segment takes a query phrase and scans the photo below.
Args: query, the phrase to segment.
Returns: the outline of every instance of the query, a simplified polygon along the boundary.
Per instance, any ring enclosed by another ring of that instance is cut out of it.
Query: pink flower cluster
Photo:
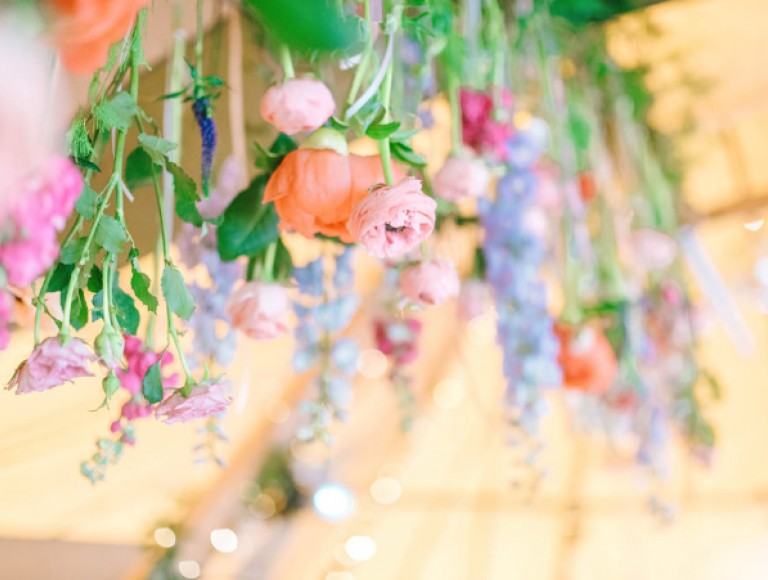
[[[18,367],[8,386],[9,389],[16,388],[16,394],[22,394],[45,391],[77,378],[93,376],[89,369],[89,363],[97,362],[97,358],[86,344],[80,339],[69,339],[64,343],[57,337],[52,337],[45,340],[36,347],[28,359]]]
[[[290,299],[285,288],[281,285],[253,281],[245,284],[232,295],[227,304],[227,312],[231,318],[232,326],[251,338],[257,340],[269,340],[284,334],[289,330],[288,315],[291,309]]]
[[[181,389],[175,391],[157,406],[156,417],[168,424],[193,420],[203,418],[223,412],[232,401],[228,394],[229,388],[227,383],[222,382],[219,378],[213,378],[194,386],[186,393]]]
[[[23,287],[29,285],[50,267],[59,254],[58,232],[62,230],[83,188],[83,179],[77,167],[65,157],[54,156],[40,173],[29,178],[15,188],[13,195],[19,200],[10,211],[10,223],[0,225],[0,265],[5,271],[9,285]]]
[[[143,380],[150,367],[161,360],[161,369],[174,362],[173,355],[169,352],[159,353],[146,349],[141,339],[131,335],[124,335],[125,340],[124,355],[127,365],[125,369],[120,370],[116,373],[122,387],[133,395],[141,394]],[[169,389],[174,388],[178,382],[178,375],[175,373],[163,378],[163,389]]]
[[[375,338],[377,349],[386,355],[391,356],[396,365],[404,365],[413,362],[418,354],[418,346],[417,341],[421,328],[421,322],[413,318],[403,320],[397,319],[376,320],[375,325]]]
[[[320,127],[333,115],[335,104],[332,94],[326,85],[319,80],[292,78],[286,80],[281,84],[270,87],[263,96],[260,105],[260,111],[262,118],[282,132],[289,135],[307,131],[314,131]]]
[[[464,143],[479,153],[487,153],[497,160],[505,160],[507,156],[506,143],[512,135],[512,129],[508,124],[496,121],[493,117],[494,101],[491,94],[464,88],[460,90],[460,100],[462,124],[462,135]],[[511,107],[512,101],[510,93],[504,89],[501,94],[501,106],[507,108]]]

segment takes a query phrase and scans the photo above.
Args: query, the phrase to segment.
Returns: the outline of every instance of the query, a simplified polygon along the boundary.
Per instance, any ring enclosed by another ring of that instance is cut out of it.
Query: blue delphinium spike
[[[192,108],[200,131],[202,146],[202,187],[204,196],[208,198],[210,190],[210,179],[213,161],[217,140],[216,128],[209,99],[205,97],[194,99]]]

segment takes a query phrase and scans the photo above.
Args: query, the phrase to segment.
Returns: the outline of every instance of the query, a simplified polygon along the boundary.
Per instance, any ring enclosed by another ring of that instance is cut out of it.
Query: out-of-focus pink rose
[[[401,365],[408,364],[416,359],[418,352],[417,340],[421,329],[421,322],[413,318],[403,320],[397,319],[376,320],[375,325],[375,337],[377,349],[386,355],[393,357],[396,364]]]
[[[537,188],[535,202],[536,206],[546,211],[561,213],[564,203],[564,198],[561,186],[558,182],[554,167],[547,165],[539,164],[534,170],[537,181]]]
[[[470,89],[462,88],[459,93],[461,110],[463,142],[479,153],[487,153],[497,160],[504,160],[508,156],[506,145],[513,132],[508,124],[496,121],[493,117],[494,106],[493,89],[488,93],[474,91]],[[512,101],[511,95],[507,90],[503,89],[500,94],[501,98],[500,106],[507,109],[511,107]]]
[[[16,204],[25,201],[25,191],[18,186],[30,176],[44,168],[49,158],[61,144],[69,121],[71,101],[65,86],[51,87],[51,61],[49,53],[39,39],[39,35],[23,22],[12,18],[13,11],[0,11],[0,78],[7,79],[0,87],[0,232],[11,210]],[[55,90],[55,96],[51,98],[51,90]]]
[[[16,388],[16,394],[22,394],[45,391],[77,378],[93,376],[89,369],[89,363],[96,362],[97,358],[89,348],[82,340],[74,338],[62,344],[58,337],[52,337],[45,340],[37,346],[30,356],[16,371],[9,384],[8,389]]]
[[[156,407],[156,417],[168,424],[193,420],[203,418],[223,412],[231,402],[231,398],[227,394],[229,389],[226,383],[222,383],[218,377],[203,382],[190,388],[186,397],[182,392],[183,389],[176,390]]]
[[[263,96],[260,106],[261,117],[283,133],[290,135],[306,131],[313,131],[319,128],[333,115],[335,104],[332,94],[325,84],[318,80],[291,78],[281,84],[270,87]]]
[[[291,307],[288,295],[284,287],[278,284],[274,284],[254,281],[247,283],[235,292],[230,298],[227,304],[227,312],[231,318],[232,326],[251,338],[257,340],[269,340],[284,334],[289,330],[288,317]]]
[[[473,277],[462,284],[457,304],[458,312],[460,319],[466,322],[483,315],[488,311],[492,298],[492,291],[490,286],[484,281]]]
[[[347,227],[354,240],[364,245],[371,255],[381,258],[390,258],[407,253],[432,233],[435,222],[436,202],[422,192],[420,180],[408,177],[395,186],[378,185],[371,189],[370,193],[353,208]]]
[[[13,300],[10,294],[0,288],[0,350],[3,350],[7,347],[10,340],[10,329],[12,305]]]
[[[546,213],[540,208],[533,206],[526,209],[523,215],[522,224],[524,230],[528,233],[538,238],[546,238],[549,231],[549,222]]]
[[[427,306],[436,305],[459,295],[460,283],[458,274],[454,265],[451,261],[443,259],[433,259],[407,268],[401,273],[400,286],[403,295],[414,303]]]
[[[661,270],[671,265],[677,255],[678,249],[676,242],[672,237],[660,231],[649,228],[643,228],[637,230],[632,233],[632,243],[635,253],[635,258],[638,264],[648,270]]]
[[[121,416],[127,420],[131,421],[149,416],[152,411],[151,405],[135,400],[131,399],[122,406],[121,411]]]
[[[78,168],[65,157],[53,157],[49,161],[45,170],[19,184],[15,192],[23,201],[16,205],[10,213],[10,222],[7,226],[9,237],[4,243],[0,243],[0,264],[5,270],[9,284],[22,287],[27,286],[50,266],[59,254],[59,244],[55,235],[65,227],[67,217],[72,211],[83,187],[83,180]]]
[[[123,354],[127,363],[125,369],[117,371],[117,376],[123,388],[134,395],[141,393],[143,380],[150,367],[161,360],[161,370],[173,362],[173,355],[168,351],[159,353],[146,349],[142,340],[135,336],[125,334]],[[173,388],[178,383],[178,374],[174,374],[162,377],[163,389]]]
[[[196,204],[201,216],[207,219],[212,219],[220,216],[240,191],[241,185],[245,176],[245,171],[240,165],[234,157],[230,156],[224,162],[219,173],[216,187],[211,190],[209,197],[203,199]]]
[[[459,202],[466,198],[478,198],[487,194],[491,178],[490,171],[481,160],[458,157],[449,157],[434,177],[432,181],[432,187],[435,195],[451,202]]]

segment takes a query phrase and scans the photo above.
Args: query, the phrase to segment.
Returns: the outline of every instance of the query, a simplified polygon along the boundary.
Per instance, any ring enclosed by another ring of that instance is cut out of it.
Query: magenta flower
[[[124,337],[125,341],[123,353],[127,364],[125,369],[117,371],[117,375],[122,387],[134,395],[140,394],[142,390],[142,383],[145,376],[150,367],[158,362],[162,355],[161,370],[173,362],[173,355],[167,351],[161,354],[145,348],[143,341],[135,336],[126,334]],[[163,377],[163,388],[167,389],[175,387],[178,381],[178,376],[176,373]]]
[[[355,240],[365,246],[369,253],[380,258],[392,258],[406,253],[415,247],[432,233],[435,223],[436,201],[422,192],[420,180],[408,177],[395,186],[378,185],[373,188],[367,196],[354,207],[347,224],[347,228]]]
[[[9,389],[16,388],[16,394],[22,394],[45,391],[77,378],[93,376],[89,369],[89,363],[96,362],[97,358],[86,344],[78,338],[69,339],[64,345],[57,336],[45,340],[36,347],[28,359],[17,368],[8,386]]]
[[[449,157],[434,177],[432,181],[432,187],[435,195],[451,202],[459,202],[466,198],[476,198],[485,196],[488,192],[491,178],[491,173],[483,162],[479,160],[459,157]]]
[[[15,188],[14,196],[23,201],[16,204],[10,214],[10,238],[5,242],[0,244],[0,265],[6,272],[9,285],[22,287],[27,286],[50,267],[59,254],[58,232],[62,230],[83,188],[83,179],[77,167],[65,157],[52,157],[44,171],[20,184]]]
[[[325,84],[317,80],[292,78],[279,85],[271,86],[264,95],[260,104],[260,111],[262,118],[283,133],[290,135],[306,131],[313,131],[319,128],[333,115],[335,104],[332,94]]]
[[[156,409],[156,417],[168,424],[193,420],[203,418],[223,412],[232,401],[228,394],[228,385],[221,382],[220,378],[214,378],[192,386],[186,394],[184,392],[188,387],[176,390],[158,405]]]
[[[425,306],[437,305],[459,294],[460,282],[458,274],[454,265],[451,261],[442,259],[432,259],[432,260],[408,267],[401,273],[400,286],[403,295],[414,303]]]
[[[291,303],[285,288],[278,284],[270,284],[256,281],[247,283],[235,292],[230,298],[227,304],[227,312],[231,319],[232,326],[251,338],[257,340],[269,340],[284,334],[289,330],[288,321],[288,315],[291,309]]]
[[[505,160],[507,156],[506,144],[513,132],[508,124],[496,121],[493,117],[494,105],[492,94],[477,92],[466,88],[460,90],[460,101],[462,121],[462,132],[463,142],[479,153],[488,153],[497,160]],[[500,105],[504,108],[511,108],[512,98],[508,91],[502,90]]]

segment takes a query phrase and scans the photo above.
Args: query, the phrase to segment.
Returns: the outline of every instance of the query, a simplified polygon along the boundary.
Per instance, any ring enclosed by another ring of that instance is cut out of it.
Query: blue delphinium
[[[519,130],[510,142],[510,160],[505,176],[498,182],[496,201],[480,200],[480,217],[485,230],[484,251],[487,280],[494,290],[498,318],[497,327],[497,340],[503,351],[503,369],[507,384],[506,396],[513,425],[529,436],[535,434],[544,406],[541,387],[559,385],[562,379],[558,363],[559,343],[553,331],[553,321],[547,309],[546,287],[540,277],[540,269],[546,254],[544,241],[525,227],[524,217],[535,201],[537,182],[533,169],[544,148],[539,124],[533,124],[534,131]]]
[[[215,151],[217,142],[217,135],[216,126],[213,118],[210,100],[206,97],[202,97],[194,100],[192,106],[193,112],[200,131],[202,147],[202,187],[205,197],[209,195],[210,179]]]
[[[358,298],[354,290],[354,273],[352,265],[353,250],[348,247],[335,258],[335,268],[330,287],[326,289],[322,258],[313,261],[303,267],[294,269],[294,276],[299,292],[299,298],[293,303],[298,322],[294,335],[297,343],[292,365],[297,372],[306,372],[317,366],[319,373],[315,382],[318,393],[316,400],[306,402],[303,407],[310,417],[310,422],[298,432],[299,437],[306,441],[320,439],[329,442],[328,428],[334,419],[343,419],[345,410],[351,401],[352,393],[351,379],[356,373],[358,350],[356,340],[349,338],[340,338],[339,334],[349,325],[358,306]]]

